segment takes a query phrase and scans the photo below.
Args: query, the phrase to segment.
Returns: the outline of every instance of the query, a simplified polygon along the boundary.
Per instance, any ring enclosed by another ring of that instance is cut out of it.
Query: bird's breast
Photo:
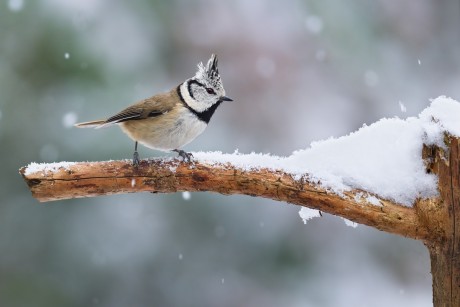
[[[121,129],[133,139],[150,148],[166,151],[180,148],[193,140],[205,130],[207,124],[199,119],[185,107],[176,107],[171,111],[159,116],[145,119],[128,121],[121,123]]]

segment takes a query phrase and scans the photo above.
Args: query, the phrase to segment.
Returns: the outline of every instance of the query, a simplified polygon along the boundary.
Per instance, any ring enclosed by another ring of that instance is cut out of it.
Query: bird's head
[[[231,101],[233,100],[225,96],[225,92],[221,78],[218,69],[218,60],[216,55],[214,53],[204,66],[202,62],[198,64],[198,70],[195,75],[195,76],[185,81],[181,86],[181,94],[188,106],[197,112],[203,112],[211,107],[224,101]]]

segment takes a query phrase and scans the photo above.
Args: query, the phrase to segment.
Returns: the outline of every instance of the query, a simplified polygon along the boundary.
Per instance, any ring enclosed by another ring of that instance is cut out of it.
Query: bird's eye
[[[206,88],[207,93],[210,94],[215,95],[215,91],[211,88]]]

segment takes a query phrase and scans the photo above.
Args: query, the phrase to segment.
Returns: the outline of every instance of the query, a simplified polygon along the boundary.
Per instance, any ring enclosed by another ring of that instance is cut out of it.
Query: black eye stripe
[[[213,94],[214,95],[216,94],[214,90],[212,88],[208,88],[203,84],[196,80],[190,80],[188,83],[188,91],[190,95],[194,100],[195,98],[191,89],[192,84],[195,84],[199,86],[204,88],[209,94]]]
[[[192,84],[195,84],[204,88],[205,88],[205,85],[196,80],[190,80],[188,83],[188,91],[190,96],[194,99],[196,98],[193,95],[193,93],[191,89]]]
[[[196,80],[190,80],[189,82],[189,86],[190,88],[191,84],[197,84],[197,85],[205,88],[205,85]]]

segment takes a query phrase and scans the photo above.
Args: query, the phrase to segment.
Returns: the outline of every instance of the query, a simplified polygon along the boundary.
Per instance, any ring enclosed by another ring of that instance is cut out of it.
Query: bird
[[[117,125],[135,142],[133,158],[133,164],[136,168],[140,162],[137,148],[139,143],[151,149],[168,152],[175,152],[185,161],[190,162],[193,155],[180,149],[192,141],[204,131],[217,108],[224,102],[233,100],[226,95],[218,68],[218,57],[213,53],[206,65],[199,63],[196,73],[193,77],[189,78],[168,92],[158,94],[135,103],[107,119],[85,122],[74,124],[79,128],[102,128]]]

